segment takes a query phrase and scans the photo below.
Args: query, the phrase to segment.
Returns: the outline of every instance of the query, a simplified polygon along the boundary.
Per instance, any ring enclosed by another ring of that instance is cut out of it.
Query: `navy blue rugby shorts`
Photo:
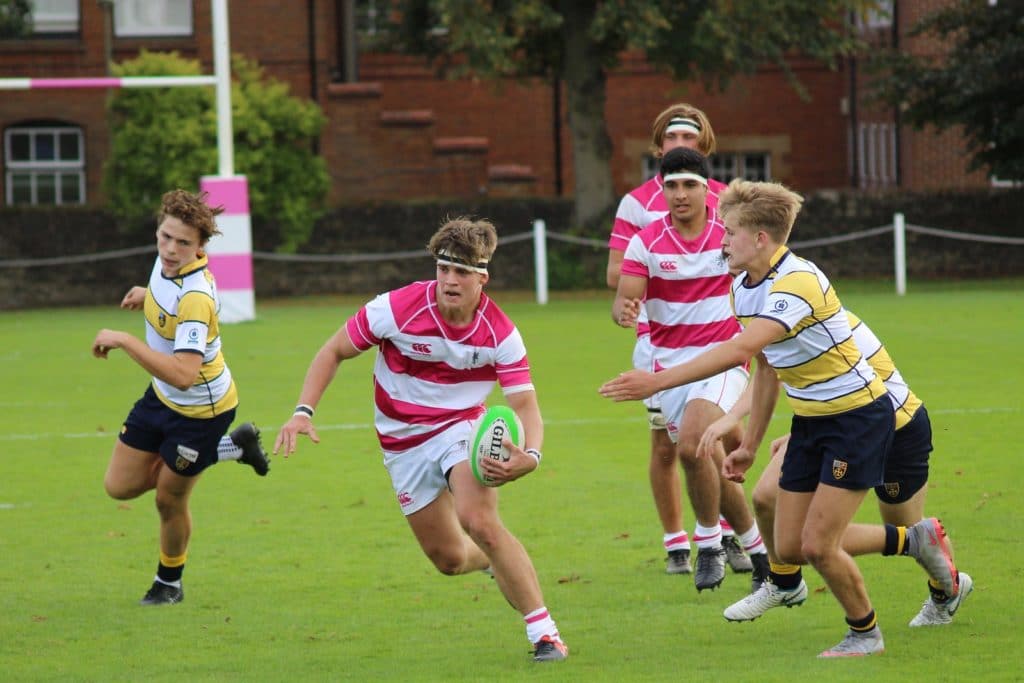
[[[212,418],[193,418],[184,416],[170,409],[158,398],[150,384],[142,397],[136,402],[124,423],[118,438],[128,446],[145,452],[158,453],[171,471],[183,476],[195,476],[218,460],[217,451],[219,443],[233,421],[236,410],[232,409]]]

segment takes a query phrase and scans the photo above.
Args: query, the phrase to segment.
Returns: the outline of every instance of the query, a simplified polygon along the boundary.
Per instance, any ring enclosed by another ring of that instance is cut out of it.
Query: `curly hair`
[[[472,264],[489,262],[497,246],[497,233],[493,224],[486,220],[474,220],[468,217],[462,216],[447,219],[431,238],[427,246],[430,253],[437,258],[442,251]]]
[[[181,222],[198,230],[200,234],[200,243],[205,244],[213,235],[222,234],[216,226],[215,217],[225,210],[223,206],[211,207],[205,202],[209,194],[205,192],[197,194],[181,189],[176,189],[165,193],[162,198],[162,203],[158,215],[158,224],[169,216],[179,219]]]

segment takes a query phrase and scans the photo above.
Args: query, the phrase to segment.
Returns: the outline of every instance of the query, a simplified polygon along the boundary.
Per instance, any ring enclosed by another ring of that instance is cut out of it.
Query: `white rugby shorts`
[[[472,421],[461,421],[416,447],[398,453],[383,451],[383,462],[389,474],[398,503],[403,513],[407,516],[423,508],[435,500],[449,486],[444,474],[460,462],[469,460]]]
[[[717,405],[726,413],[730,410],[742,394],[747,385],[749,375],[745,369],[733,368],[710,378],[664,391],[660,395],[668,433],[673,443],[677,443],[679,431],[686,405],[691,401],[698,399],[706,400]]]
[[[653,347],[650,341],[650,334],[637,338],[632,357],[632,361],[634,369],[643,370],[649,372],[653,371]],[[642,401],[647,412],[648,422],[651,430],[662,430],[666,428],[665,419],[663,415],[660,394],[656,394]]]

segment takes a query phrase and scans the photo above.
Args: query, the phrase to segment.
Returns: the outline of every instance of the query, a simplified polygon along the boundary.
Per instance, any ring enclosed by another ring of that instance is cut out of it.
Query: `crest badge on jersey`
[[[843,478],[847,472],[848,466],[848,462],[837,459],[833,461],[832,468],[832,475],[834,479],[839,480]]]
[[[774,312],[780,313],[785,311],[788,307],[788,303],[784,300],[778,300],[773,303],[772,309]]]
[[[165,313],[161,312],[160,312],[158,316],[158,323],[161,328],[165,327],[166,323],[166,317]]]
[[[884,482],[884,489],[887,495],[891,498],[895,499],[899,496],[900,492],[900,482]]]

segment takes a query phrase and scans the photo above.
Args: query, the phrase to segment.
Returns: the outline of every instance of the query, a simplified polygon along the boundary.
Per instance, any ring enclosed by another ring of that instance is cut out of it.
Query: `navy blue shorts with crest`
[[[235,408],[209,419],[186,417],[170,409],[158,398],[150,384],[141,398],[137,401],[126,419],[119,436],[120,440],[129,447],[148,452],[158,452],[169,469],[182,476],[194,476],[218,461],[217,451],[220,440],[225,435],[235,416]]]
[[[875,488],[876,495],[883,503],[896,504],[909,500],[927,483],[929,470],[929,454],[933,449],[930,419],[924,405],[920,405],[910,422],[895,431],[892,448],[887,458],[883,483]]]
[[[885,394],[865,406],[841,413],[827,416],[792,416],[791,438],[783,461],[779,484],[783,490],[794,492],[813,492],[820,483],[851,490],[867,490],[882,484],[886,458],[890,451],[894,434],[895,418],[889,396]]]

